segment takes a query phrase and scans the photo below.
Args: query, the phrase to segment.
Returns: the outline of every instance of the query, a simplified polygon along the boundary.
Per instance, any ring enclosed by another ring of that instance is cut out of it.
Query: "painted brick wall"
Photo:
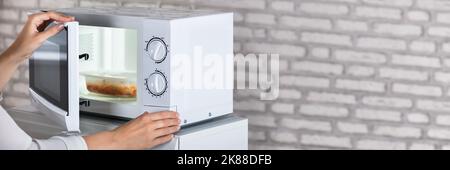
[[[37,7],[50,8],[82,6],[129,6],[175,8],[207,8],[226,9],[235,12],[235,32],[236,52],[272,52],[281,54],[281,90],[280,99],[273,101],[259,101],[258,92],[253,90],[242,90],[235,94],[235,112],[250,118],[250,148],[255,149],[450,149],[450,92],[447,86],[450,80],[450,43],[446,41],[450,36],[450,1],[446,0],[188,0],[103,0],[57,0],[2,0],[0,12],[0,51],[4,50],[13,40],[26,18],[24,10]],[[27,65],[23,64],[5,91],[6,99],[2,104],[7,107],[29,103],[27,88],[28,77]]]

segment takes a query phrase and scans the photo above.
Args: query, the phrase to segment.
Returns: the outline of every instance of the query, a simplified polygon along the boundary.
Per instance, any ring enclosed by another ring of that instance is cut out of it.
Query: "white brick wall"
[[[434,86],[429,86],[415,85],[407,84],[395,83],[392,88],[394,93],[403,93],[416,95],[431,96],[441,96],[442,94],[442,90],[440,87]]]
[[[390,24],[382,23],[380,24],[378,23],[374,25],[374,30],[376,33],[393,35],[394,36],[419,36],[422,34],[422,30],[420,26],[415,25],[395,24]]]
[[[381,135],[389,136],[393,137],[406,138],[417,138],[421,137],[421,131],[419,128],[405,127],[399,127],[381,126],[376,126],[374,129],[374,134]]]
[[[435,146],[431,144],[421,143],[414,143],[408,148],[411,150],[434,150],[435,148]]]
[[[383,78],[398,79],[409,80],[424,81],[428,79],[428,73],[426,72],[410,70],[399,69],[389,68],[380,68],[379,71],[379,76]],[[409,76],[404,76],[407,75]]]
[[[402,119],[401,113],[396,111],[384,110],[366,109],[357,109],[355,112],[355,117],[364,120],[372,120],[391,121],[400,122]]]
[[[288,1],[272,1],[271,4],[271,8],[275,10],[282,11],[290,11],[290,12],[294,11],[295,7],[295,6],[294,2]]]
[[[356,7],[354,15],[359,17],[366,18],[378,18],[400,20],[401,18],[401,10],[399,9],[388,8],[380,7],[373,7],[363,6],[360,6]]]
[[[359,32],[367,31],[368,29],[368,24],[364,22],[357,21],[345,20],[337,20],[335,24],[336,24],[336,28],[340,30],[349,31],[361,31]]]
[[[346,74],[357,77],[366,77],[373,76],[375,73],[375,69],[371,67],[361,66],[355,65],[353,66],[349,66],[346,71]]]
[[[250,13],[245,16],[247,22],[253,24],[264,24],[271,25],[275,24],[275,16],[270,14],[252,13]]]
[[[26,19],[26,10],[34,8],[58,8],[80,6],[124,6],[182,8],[190,9],[203,8],[221,9],[235,12],[235,51],[245,53],[280,53],[280,97],[274,101],[259,101],[259,91],[245,90],[238,90],[235,95],[235,112],[249,118],[250,129],[249,136],[251,149],[312,149],[316,148],[335,149],[450,149],[450,89],[448,85],[450,81],[450,45],[447,41],[450,36],[450,1],[444,0],[226,0],[200,0],[192,1],[170,0],[116,0],[112,1],[102,0],[0,0],[0,51],[4,50],[14,39]],[[27,90],[28,78],[28,66],[23,64],[4,91],[6,99],[1,103],[6,107],[30,104]]]
[[[303,120],[299,119],[294,119],[286,118],[279,121],[283,128],[284,127],[296,130],[302,129],[306,130],[319,131],[328,131],[328,132],[332,130],[332,126],[330,122],[318,121]]]
[[[335,148],[333,147],[342,148],[350,148],[351,146],[350,138],[344,137],[330,136],[316,135],[312,135],[306,134],[301,136],[301,143],[305,145],[312,145],[330,147]]]
[[[22,8],[32,8],[37,6],[38,4],[38,0],[3,0],[3,3],[4,7]]]
[[[388,150],[405,150],[406,148],[406,143],[402,142],[387,141],[381,140],[376,140],[365,139],[358,141],[356,144],[356,148],[361,149],[371,149]]]
[[[287,114],[293,114],[294,112],[295,106],[292,104],[280,103],[276,103],[272,105],[272,111],[276,113]]]
[[[407,47],[406,42],[403,40],[386,38],[370,37],[362,37],[357,40],[357,46],[363,48],[376,49],[383,50],[381,49],[392,50],[405,50]]]
[[[307,61],[301,61],[303,62],[298,62],[292,63],[292,68],[293,70],[301,72],[302,71],[316,73],[328,74],[335,75],[339,75],[343,73],[343,67],[342,65],[323,63]]]
[[[378,63],[383,63],[387,60],[385,55],[377,53],[365,52],[361,52],[345,50],[336,50],[335,52],[335,56],[337,60],[340,60],[348,62],[352,62],[371,63],[375,64]]]
[[[393,64],[409,66],[431,67],[435,67],[437,68],[441,66],[439,58],[435,58],[423,56],[402,55],[400,55],[394,54],[393,56],[392,54],[392,61],[391,61]]]
[[[310,3],[306,2],[308,3],[301,3],[299,7],[299,10],[302,12],[316,14],[335,15],[344,15],[348,13],[349,12],[349,8],[345,5],[337,4],[317,3]]]
[[[336,82],[336,87],[342,89],[352,90],[359,91],[378,92],[384,92],[385,90],[385,84],[381,82],[370,81],[364,80],[356,80],[342,79],[338,79]]]
[[[332,45],[347,46],[351,46],[352,44],[351,37],[347,35],[332,34],[326,33],[319,33],[305,32],[301,34],[301,39],[303,42],[312,43],[327,44]]]
[[[363,3],[376,5],[385,6],[392,6],[407,7],[411,6],[413,4],[413,0],[393,0],[395,1],[389,0],[362,0]]]
[[[307,100],[311,101],[322,102],[336,103],[349,104],[356,104],[356,97],[352,95],[340,94],[335,93],[319,92],[318,92],[313,91],[308,94]]]
[[[423,11],[418,11],[410,10],[412,11],[408,11],[406,14],[407,19],[413,21],[418,21],[418,22],[422,21],[426,21],[430,20],[430,17],[428,13]]]
[[[450,10],[450,3],[448,1],[444,0],[417,0],[417,7],[420,8],[432,10]]]
[[[419,113],[413,113],[415,112],[407,114],[407,117],[406,117],[409,122],[414,123],[427,123],[429,122],[429,118],[427,114]]]
[[[332,24],[331,20],[324,19],[310,18],[301,17],[287,16],[281,16],[279,19],[279,23],[284,26],[289,27],[307,29],[312,29],[329,30],[332,28]]]
[[[450,37],[450,29],[448,27],[440,26],[433,26],[435,27],[430,27],[428,31],[428,34],[432,36],[441,37]]]
[[[348,116],[348,109],[341,107],[330,106],[314,104],[314,105],[309,104],[305,104],[300,106],[300,114],[308,115],[313,116],[317,116],[336,117],[344,117]]]
[[[434,42],[424,41],[420,41],[414,41],[410,43],[409,48],[411,50],[417,52],[428,53],[426,54],[435,52],[437,47],[436,46]]]
[[[362,103],[364,104],[374,106],[388,107],[401,108],[408,108],[412,107],[413,104],[411,100],[402,98],[387,97],[373,96],[365,96],[364,98],[363,96]]]
[[[357,133],[364,134],[369,132],[367,125],[363,124],[356,123],[342,122],[338,122],[337,125],[338,129],[343,132],[346,133]]]

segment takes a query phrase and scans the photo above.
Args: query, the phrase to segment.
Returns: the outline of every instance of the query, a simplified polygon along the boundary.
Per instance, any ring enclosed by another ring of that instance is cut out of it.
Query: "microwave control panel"
[[[161,97],[167,91],[168,87],[168,80],[166,75],[163,70],[164,65],[168,65],[164,62],[168,56],[169,50],[168,46],[163,37],[152,36],[152,38],[146,42],[147,44],[145,50],[145,54],[147,58],[152,62],[148,64],[154,65],[155,69],[149,74],[145,78],[145,88],[149,94],[153,97]]]
[[[143,89],[146,93],[143,93],[143,105],[148,106],[166,107],[170,106],[170,81],[169,83],[170,77],[170,34],[169,23],[164,21],[156,20],[147,20],[148,23],[144,24],[143,41],[143,57],[140,64],[142,69]]]

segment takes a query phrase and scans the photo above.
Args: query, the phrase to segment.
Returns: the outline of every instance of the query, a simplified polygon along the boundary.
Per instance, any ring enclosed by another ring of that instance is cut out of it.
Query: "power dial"
[[[149,41],[148,42],[145,50],[147,55],[154,61],[157,63],[162,63],[166,58],[168,54],[168,47],[166,43],[164,42],[163,38],[155,37],[154,37]]]
[[[147,91],[154,96],[160,96],[164,94],[166,92],[168,84],[166,77],[161,71],[156,70],[156,71],[149,76],[146,80],[146,83],[145,83]]]

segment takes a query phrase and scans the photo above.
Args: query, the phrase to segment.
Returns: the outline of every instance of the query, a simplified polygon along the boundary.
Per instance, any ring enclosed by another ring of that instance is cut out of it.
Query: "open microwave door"
[[[63,128],[64,131],[72,133],[80,132],[79,123],[79,90],[78,86],[79,66],[78,60],[79,60],[78,48],[79,44],[79,26],[78,22],[69,22],[64,24],[64,29],[56,35],[48,39],[33,55],[29,61],[30,93],[33,100],[33,104],[37,106],[48,118],[54,121]],[[48,28],[56,25],[54,24],[49,24]]]

